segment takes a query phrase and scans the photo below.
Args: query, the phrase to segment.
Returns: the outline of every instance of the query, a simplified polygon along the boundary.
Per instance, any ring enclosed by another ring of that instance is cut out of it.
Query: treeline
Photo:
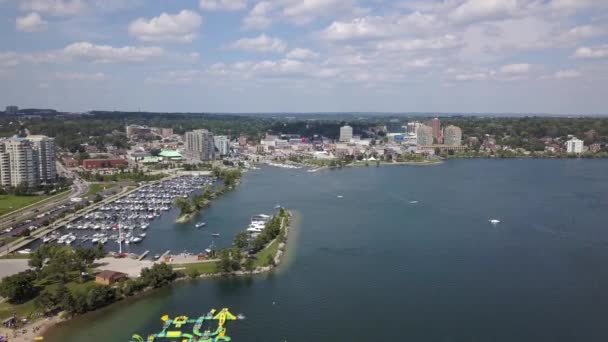
[[[140,182],[145,182],[156,181],[166,177],[166,174],[147,174],[140,170],[128,171],[120,170],[111,174],[105,174],[95,173],[88,171],[79,172],[79,175],[84,179],[88,181],[103,182],[129,181]]]
[[[42,313],[65,311],[73,315],[91,311],[132,295],[147,288],[155,288],[163,286],[174,280],[178,275],[170,266],[163,263],[155,264],[150,268],[143,269],[139,278],[126,280],[113,286],[97,285],[90,274],[94,260],[103,256],[103,250],[100,244],[96,249],[72,248],[55,244],[44,244],[30,255],[29,265],[33,268],[5,278],[0,282],[0,295],[8,300],[12,304],[20,304],[33,300],[36,308]]]

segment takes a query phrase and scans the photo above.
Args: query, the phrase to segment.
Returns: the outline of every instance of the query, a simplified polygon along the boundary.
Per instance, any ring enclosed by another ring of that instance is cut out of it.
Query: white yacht
[[[200,223],[196,223],[195,226],[197,228],[203,227],[206,226],[206,222],[198,222]]]

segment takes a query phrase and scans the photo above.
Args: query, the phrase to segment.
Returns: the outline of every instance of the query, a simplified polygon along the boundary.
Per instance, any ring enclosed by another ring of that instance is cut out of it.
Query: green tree
[[[243,249],[247,247],[248,245],[248,238],[246,233],[244,232],[240,232],[236,234],[234,240],[234,246],[238,248],[239,249]]]
[[[33,283],[37,277],[35,272],[31,270],[28,270],[3,278],[0,284],[0,296],[5,298],[12,303],[22,303],[32,298],[38,294],[38,290]]]

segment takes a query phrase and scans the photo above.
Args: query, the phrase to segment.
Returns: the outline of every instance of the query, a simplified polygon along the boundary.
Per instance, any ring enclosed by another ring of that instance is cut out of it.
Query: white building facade
[[[575,137],[567,141],[566,146],[568,154],[569,153],[576,153],[578,154],[583,152],[583,149],[584,145],[583,141]]]
[[[230,152],[230,141],[228,137],[226,136],[215,136],[213,137],[214,141],[214,145],[217,153],[221,156],[225,156],[229,154]]]
[[[352,140],[353,136],[353,130],[351,126],[350,126],[347,125],[340,128],[340,132],[339,141],[342,142],[349,142]]]

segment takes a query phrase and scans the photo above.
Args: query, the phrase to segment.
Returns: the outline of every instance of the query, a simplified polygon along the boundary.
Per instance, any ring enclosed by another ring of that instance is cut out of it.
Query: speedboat
[[[343,195],[337,195],[337,198],[341,198],[339,199],[343,198]]]
[[[501,221],[497,219],[490,219],[489,222],[494,225],[499,224]]]
[[[276,209],[280,209],[281,207],[282,206],[278,204],[273,208]]]
[[[196,223],[195,226],[197,228],[203,227],[206,226],[206,222],[198,222],[200,223]]]
[[[221,235],[218,233],[212,233],[212,236],[214,237],[218,237]]]

